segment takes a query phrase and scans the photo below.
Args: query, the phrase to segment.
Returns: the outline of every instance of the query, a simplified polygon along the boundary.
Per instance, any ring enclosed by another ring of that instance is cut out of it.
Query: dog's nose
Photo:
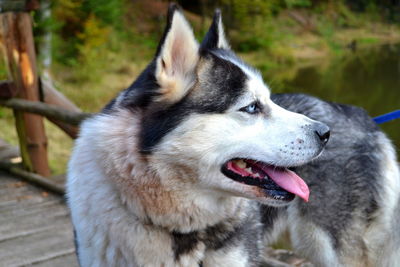
[[[318,123],[316,126],[315,131],[316,134],[323,145],[324,145],[328,142],[330,135],[330,128],[326,125],[322,123]]]

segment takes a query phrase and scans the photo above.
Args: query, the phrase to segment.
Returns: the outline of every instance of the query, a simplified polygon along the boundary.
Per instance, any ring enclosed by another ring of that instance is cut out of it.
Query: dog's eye
[[[260,112],[261,112],[260,104],[256,101],[252,103],[251,104],[240,109],[239,111],[246,112],[250,114],[256,114]]]

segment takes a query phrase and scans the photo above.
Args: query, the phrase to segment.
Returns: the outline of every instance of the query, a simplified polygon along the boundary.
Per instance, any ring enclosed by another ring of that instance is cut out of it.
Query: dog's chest
[[[192,253],[196,250],[203,249],[209,251],[217,250],[234,242],[234,240],[239,238],[239,235],[235,234],[239,227],[234,227],[228,224],[224,223],[220,223],[213,226],[209,227],[204,230],[200,231],[195,231],[187,233],[171,232],[172,244],[172,250],[173,250],[175,259],[180,260],[178,259]]]
[[[173,232],[170,234],[173,254],[177,266],[186,266],[185,263],[193,260],[197,261],[188,266],[227,266],[227,264],[232,267],[247,266],[255,266],[260,248],[257,241],[260,237],[257,229],[258,224],[243,224],[235,225],[228,222],[223,222],[207,228],[203,230],[184,233]]]
[[[152,262],[154,266],[163,266],[167,267],[172,266],[186,267],[201,266],[219,266],[219,262],[226,261],[226,258],[235,258],[242,257],[242,260],[250,257],[244,257],[245,250],[243,250],[243,246],[238,246],[241,242],[241,227],[236,227],[227,223],[219,223],[202,230],[185,233],[161,231],[156,230],[153,234],[151,230],[147,232],[147,239],[134,239],[140,243],[136,252],[135,250],[136,261],[139,266]],[[246,264],[234,264],[231,266],[249,266],[246,259]],[[231,253],[230,248],[234,248]],[[236,258],[234,262],[239,262]],[[239,247],[241,251],[237,251]]]

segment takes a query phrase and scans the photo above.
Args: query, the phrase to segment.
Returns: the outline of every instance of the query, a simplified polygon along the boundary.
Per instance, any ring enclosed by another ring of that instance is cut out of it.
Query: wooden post
[[[32,101],[40,101],[39,93],[38,78],[36,66],[36,60],[32,30],[32,18],[28,12],[7,12],[0,14],[0,38],[3,48],[9,72],[9,78],[19,90],[17,97]],[[25,168],[44,176],[50,176],[47,155],[47,141],[42,117],[37,115],[15,111],[16,127],[18,132],[21,154]]]

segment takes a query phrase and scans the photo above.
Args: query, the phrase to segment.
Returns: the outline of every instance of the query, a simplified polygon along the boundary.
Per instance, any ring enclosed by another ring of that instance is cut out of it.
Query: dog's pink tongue
[[[299,196],[307,202],[309,198],[309,189],[307,185],[297,174],[292,171],[285,169],[274,169],[273,167],[263,166],[263,171],[267,173],[270,178],[278,185],[287,191]]]

